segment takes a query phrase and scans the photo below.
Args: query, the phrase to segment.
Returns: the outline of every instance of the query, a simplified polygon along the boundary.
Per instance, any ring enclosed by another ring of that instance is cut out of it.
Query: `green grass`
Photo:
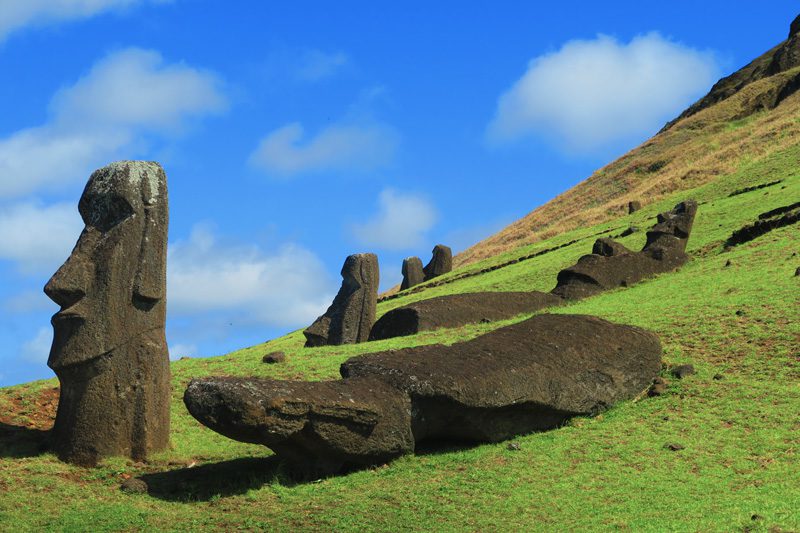
[[[220,357],[174,362],[172,449],[144,465],[117,458],[90,470],[67,465],[40,450],[41,434],[27,430],[0,433],[0,529],[11,531],[254,530],[471,530],[794,531],[800,527],[800,281],[793,273],[800,264],[800,233],[796,225],[784,228],[727,251],[721,246],[731,232],[756,218],[759,213],[800,200],[799,147],[750,164],[699,189],[674,195],[629,216],[599,226],[583,228],[464,267],[470,272],[577,239],[577,243],[526,261],[382,303],[379,313],[415,300],[443,294],[484,290],[550,290],[558,271],[589,251],[595,234],[611,228],[615,234],[632,224],[647,229],[655,214],[690,196],[702,202],[688,248],[693,260],[677,272],[553,310],[559,313],[585,313],[650,329],[660,334],[666,365],[693,363],[699,373],[681,381],[670,378],[668,395],[624,403],[593,419],[578,418],[557,430],[517,437],[521,450],[511,452],[504,443],[438,451],[402,458],[382,467],[296,485],[266,448],[233,442],[197,424],[184,409],[180,397],[190,378],[212,374],[253,375],[282,379],[318,380],[336,378],[339,364],[353,355],[390,348],[465,340],[526,317],[357,345],[304,349],[300,332]],[[37,397],[56,383],[51,380],[0,389],[0,412],[8,412],[21,427],[36,419]],[[150,475],[152,495],[126,495],[118,489],[125,476]],[[272,350],[285,350],[288,362],[276,365],[261,364],[261,355]],[[731,197],[731,190],[779,179],[782,184]],[[643,231],[620,240],[636,250],[644,243]],[[681,443],[686,449],[670,452],[666,443]]]

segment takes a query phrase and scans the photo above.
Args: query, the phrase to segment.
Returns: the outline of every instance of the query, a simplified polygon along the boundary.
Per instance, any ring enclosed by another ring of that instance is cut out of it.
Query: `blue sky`
[[[399,282],[402,257],[417,255],[426,263],[433,245],[440,242],[461,250],[520,217],[647,138],[725,75],[784,39],[798,8],[791,2],[656,2],[405,2],[229,2],[201,0],[1,0],[0,11],[0,219],[0,386],[52,376],[45,363],[51,340],[50,316],[57,308],[40,289],[68,255],[82,228],[76,204],[90,171],[117,159],[153,159],[162,163],[168,175],[171,207],[167,334],[173,357],[218,355],[305,326],[326,308],[338,288],[341,264],[348,254],[372,250],[379,255],[383,289]]]

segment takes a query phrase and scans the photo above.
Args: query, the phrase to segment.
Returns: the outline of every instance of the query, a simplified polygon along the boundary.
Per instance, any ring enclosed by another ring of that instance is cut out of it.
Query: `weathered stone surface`
[[[626,287],[657,274],[674,270],[689,260],[685,250],[697,208],[696,202],[690,200],[677,205],[672,211],[658,215],[657,224],[647,232],[647,242],[641,252],[632,252],[620,244],[608,239],[598,239],[593,248],[593,253],[581,257],[576,264],[558,273],[557,285],[551,293],[567,299],[577,299],[593,295],[603,291],[619,287]]]
[[[253,378],[206,378],[192,381],[185,392],[184,401],[190,413],[203,424],[227,437],[244,442],[263,444],[310,475],[336,472],[349,467],[382,463],[414,450],[414,439],[411,432],[410,399],[401,391],[373,378],[359,378],[327,382],[300,382],[276,381]]]
[[[631,214],[641,209],[642,207],[641,202],[639,201],[632,201],[628,202],[628,213]]]
[[[369,340],[378,340],[413,334],[420,332],[441,328],[456,327],[471,323],[501,320],[524,313],[528,313],[563,303],[562,299],[551,294],[538,292],[485,292],[483,293],[468,293],[442,296],[413,303],[387,312],[375,323],[370,334]]]
[[[799,33],[800,33],[800,16],[796,17],[790,25],[789,38]]]
[[[280,351],[272,352],[263,355],[262,362],[269,364],[281,363],[285,361],[286,357],[285,353]]]
[[[104,456],[125,455],[142,461],[151,452],[163,449],[168,445],[170,389],[169,357],[165,336],[165,299],[168,205],[166,177],[162,168],[155,162],[122,161],[94,171],[78,204],[85,227],[71,255],[47,283],[44,292],[62,308],[52,319],[54,338],[48,362],[61,382],[60,399],[52,436],[54,449],[62,460],[84,465],[93,465]]]
[[[688,364],[686,365],[682,365],[675,367],[671,370],[671,374],[678,379],[682,379],[687,376],[694,375],[696,371],[693,365]]]
[[[388,351],[352,358],[341,366],[341,381],[316,383],[273,381],[250,378],[209,378],[192,381],[183,398],[192,415],[210,428],[236,440],[265,444],[279,455],[318,471],[335,472],[344,467],[379,463],[414,450],[415,444],[427,440],[458,440],[468,442],[495,442],[522,433],[556,427],[572,416],[596,414],[621,400],[630,399],[646,389],[661,369],[661,348],[657,336],[639,328],[615,324],[594,317],[563,315],[540,315],[451,346],[435,345]]]
[[[120,486],[120,490],[127,493],[132,494],[146,494],[148,491],[148,486],[146,482],[138,478],[129,478],[123,482]]]
[[[403,279],[401,285],[400,290],[408,289],[425,281],[425,274],[421,260],[417,257],[414,256],[403,259],[402,270]]]
[[[306,338],[305,347],[348,344],[363,342],[368,339],[370,330],[375,321],[376,316],[377,294],[379,282],[379,269],[377,255],[369,253],[348,256],[341,270],[343,281],[340,289],[328,310],[303,332]]]
[[[450,248],[441,244],[437,244],[432,251],[432,259],[424,268],[425,281],[429,280],[449,272],[452,270],[452,252]]]

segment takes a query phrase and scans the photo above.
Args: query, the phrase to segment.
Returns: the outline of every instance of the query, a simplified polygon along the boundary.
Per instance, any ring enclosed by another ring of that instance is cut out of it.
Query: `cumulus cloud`
[[[432,203],[420,195],[400,193],[391,189],[385,189],[380,194],[378,200],[379,208],[372,218],[364,223],[352,226],[352,233],[361,244],[388,250],[401,250],[414,248],[420,246],[424,242],[426,233],[434,226],[438,219],[438,214]]]
[[[4,40],[13,32],[27,26],[37,26],[75,19],[88,18],[109,11],[133,6],[139,4],[151,3],[155,4],[166,3],[172,0],[1,0],[0,5],[0,43]]]
[[[329,53],[317,50],[309,50],[302,55],[300,62],[295,72],[296,76],[300,81],[315,82],[332,76],[350,62],[348,55],[342,52],[337,52]]]
[[[570,151],[590,152],[613,143],[652,133],[710,87],[718,76],[719,68],[713,55],[672,41],[655,32],[634,38],[627,44],[602,34],[593,40],[576,40],[568,42],[558,51],[540,56],[531,61],[525,74],[500,97],[495,116],[488,129],[489,140],[496,143],[513,140],[532,134],[554,140]]]
[[[45,206],[35,202],[28,202],[4,207],[0,212],[0,259],[15,261],[20,269],[25,272],[53,272],[67,258],[79,235],[83,225],[74,205],[63,203]]]
[[[270,175],[281,176],[291,176],[304,173],[331,170],[365,171],[379,167],[392,160],[397,144],[397,134],[389,127],[377,124],[334,124],[323,129],[311,138],[306,138],[303,126],[299,123],[295,122],[276,129],[261,140],[257,148],[250,156],[250,163]]]
[[[215,311],[231,312],[250,320],[276,327],[297,327],[309,323],[326,309],[333,297],[333,283],[319,259],[311,252],[297,245],[288,244],[271,254],[266,254],[256,246],[236,246],[221,244],[213,233],[205,226],[199,225],[193,229],[189,239],[170,246],[168,254],[168,272],[169,312],[179,315],[190,315]]]
[[[51,189],[85,179],[89,172],[126,150],[126,156],[148,135],[164,135],[179,132],[192,118],[223,111],[227,105],[218,80],[213,74],[179,63],[167,65],[157,51],[129,48],[114,53],[95,64],[89,73],[72,85],[57,92],[50,104],[51,119],[44,125],[19,131],[0,141],[0,197],[18,196],[44,188]]]
[[[46,363],[48,359],[53,337],[53,331],[51,327],[41,327],[34,338],[24,343],[21,350],[21,358],[29,362],[42,364]]]

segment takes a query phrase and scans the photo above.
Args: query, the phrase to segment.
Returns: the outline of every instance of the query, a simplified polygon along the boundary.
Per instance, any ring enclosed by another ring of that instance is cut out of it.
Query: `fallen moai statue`
[[[432,251],[432,257],[429,263],[424,268],[424,280],[427,281],[452,271],[452,252],[450,248],[441,244],[437,244]]]
[[[554,294],[535,292],[498,292],[466,293],[442,296],[416,302],[387,312],[373,326],[369,337],[370,341],[415,334],[421,331],[461,326],[465,324],[506,319],[525,313],[529,313],[549,307],[562,304],[563,300]]]
[[[388,351],[351,358],[341,366],[342,380],[325,382],[298,382],[229,377],[194,379],[183,395],[188,411],[204,425],[235,440],[263,444],[310,475],[333,473],[349,468],[383,463],[403,454],[411,453],[421,441],[454,440],[472,443],[495,442],[523,433],[554,428],[573,416],[595,415],[621,400],[631,399],[648,387],[661,368],[661,347],[657,336],[641,328],[616,324],[591,316],[543,314],[452,346],[434,345]]]
[[[376,317],[377,295],[379,280],[378,258],[374,253],[352,255],[347,257],[341,271],[343,279],[341,287],[332,303],[324,314],[316,319],[303,333],[306,338],[305,347],[359,343],[367,341]]]
[[[402,271],[403,279],[399,290],[405,290],[421,283],[425,280],[425,274],[421,260],[417,257],[409,257],[404,259],[402,265]]]
[[[641,252],[633,252],[622,245],[610,239],[598,239],[594,245],[592,254],[581,257],[576,264],[559,272],[553,294],[568,299],[577,299],[593,295],[603,291],[619,287],[626,287],[657,274],[672,271],[684,264],[689,258],[685,250],[697,209],[696,201],[689,200],[680,203],[671,211],[657,215],[657,224],[647,232],[647,241]]]
[[[85,227],[71,255],[46,284],[44,292],[62,308],[52,319],[54,337],[48,363],[60,380],[60,397],[52,438],[53,448],[62,460],[88,466],[107,456],[126,455],[140,462],[150,453],[167,448],[169,436],[170,381],[169,358],[165,336],[168,205],[166,177],[162,167],[155,162],[121,161],[97,170],[91,175],[78,205]]]

